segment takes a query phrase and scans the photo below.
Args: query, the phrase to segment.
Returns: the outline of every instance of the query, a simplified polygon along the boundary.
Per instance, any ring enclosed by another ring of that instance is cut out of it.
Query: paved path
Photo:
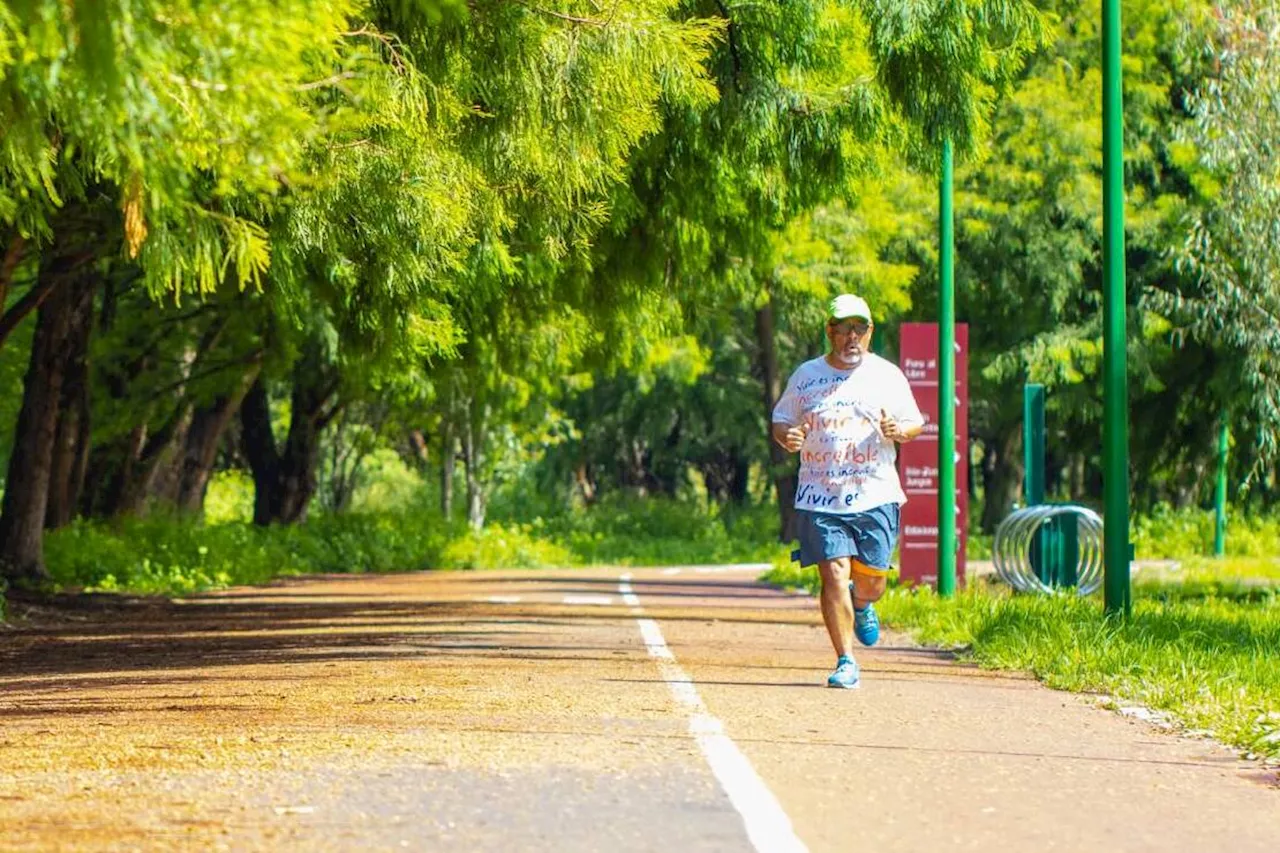
[[[1178,738],[1014,674],[983,672],[890,635],[861,657],[865,684],[858,692],[824,689],[830,654],[813,599],[763,588],[748,570],[443,573],[324,578],[208,595],[173,604],[122,605],[76,613],[74,620],[0,635],[0,850],[784,851],[1268,851],[1280,850],[1280,792],[1274,779],[1209,743]]]

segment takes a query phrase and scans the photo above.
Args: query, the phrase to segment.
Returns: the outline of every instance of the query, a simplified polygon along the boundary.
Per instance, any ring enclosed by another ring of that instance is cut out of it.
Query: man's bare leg
[[[881,598],[887,589],[887,578],[883,576],[875,576],[852,570],[853,590],[853,608],[862,609]]]
[[[887,580],[885,576],[874,571],[859,561],[854,560],[851,565],[852,581],[850,585],[854,608],[854,636],[862,645],[873,646],[879,641],[880,631],[878,615],[871,606],[873,602],[879,600],[886,590]]]
[[[819,561],[818,566],[822,584],[821,593],[821,608],[825,624],[837,656],[852,657],[854,612],[849,590],[851,558],[843,557],[828,561]]]

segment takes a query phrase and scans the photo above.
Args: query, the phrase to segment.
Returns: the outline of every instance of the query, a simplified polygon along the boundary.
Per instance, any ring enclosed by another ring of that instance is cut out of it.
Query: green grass
[[[1218,598],[1241,601],[1262,601],[1280,596],[1280,559],[1272,557],[1229,557],[1218,559],[1202,557],[1195,557],[1171,567],[1145,569],[1135,577],[1134,586],[1140,594],[1155,598],[1174,596],[1181,599],[1202,598]]]
[[[1211,554],[1214,537],[1214,513],[1209,510],[1190,509],[1176,510],[1162,504],[1149,512],[1132,516],[1131,535],[1137,556],[1140,560],[1163,559],[1186,559],[1194,556]],[[1228,511],[1225,546],[1227,557],[1269,558],[1280,554],[1280,517],[1273,511],[1269,514]]]
[[[596,511],[522,521],[509,518],[493,521],[477,534],[460,522],[447,522],[421,508],[312,517],[305,525],[260,528],[239,519],[210,524],[160,516],[105,524],[79,521],[47,535],[45,545],[46,563],[57,588],[177,596],[217,587],[262,583],[279,576],[440,569],[545,568],[603,564],[628,566],[770,561],[789,549],[774,542],[762,509],[723,513],[698,502],[614,501]]]
[[[616,497],[605,500],[588,510],[539,515],[523,523],[524,528],[567,549],[575,565],[607,564],[627,566],[769,562],[790,552],[790,548],[776,542],[777,508],[763,505],[732,509],[697,501],[658,500]]]
[[[316,517],[300,526],[261,528],[241,521],[208,526],[190,521],[159,518],[131,520],[112,525],[77,522],[46,537],[46,563],[56,587],[139,594],[180,595],[217,587],[262,583],[277,577],[309,574],[407,571],[428,568],[463,569],[508,567],[533,568],[570,564],[570,552],[517,526],[491,525],[477,535],[458,525],[433,524],[409,513],[367,513]]]
[[[985,667],[1030,672],[1052,688],[1103,695],[1163,712],[1186,729],[1205,732],[1248,753],[1280,760],[1280,594],[1280,585],[1267,565],[1262,577],[1244,577],[1244,586],[1271,590],[1255,596],[1225,597],[1214,593],[1213,582],[1240,581],[1233,568],[1208,566],[1198,569],[1200,582],[1185,588],[1178,582],[1163,579],[1135,584],[1135,602],[1130,620],[1105,617],[1098,597],[1013,595],[1003,588],[979,580],[950,600],[941,600],[928,589],[891,588],[877,607],[884,624],[911,632],[923,643],[958,649],[963,656]],[[818,584],[815,574],[778,566],[768,577],[772,582],[814,590]]]

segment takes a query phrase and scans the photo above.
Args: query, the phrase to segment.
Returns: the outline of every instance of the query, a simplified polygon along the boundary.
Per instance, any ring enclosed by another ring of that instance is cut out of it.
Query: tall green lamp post
[[[1105,287],[1104,312],[1104,415],[1103,444],[1104,490],[1104,606],[1106,613],[1128,615],[1131,608],[1130,581],[1127,360],[1124,224],[1123,137],[1120,0],[1102,0],[1103,34],[1103,260]]]
[[[953,152],[950,138],[943,142],[939,197],[940,282],[938,379],[938,507],[937,592],[940,597],[952,597],[956,588],[957,537],[956,533],[955,332],[953,174]]]
[[[1213,552],[1214,557],[1221,557],[1225,555],[1226,526],[1227,467],[1229,448],[1229,431],[1225,418],[1219,430],[1216,485],[1215,490],[1215,530]]]

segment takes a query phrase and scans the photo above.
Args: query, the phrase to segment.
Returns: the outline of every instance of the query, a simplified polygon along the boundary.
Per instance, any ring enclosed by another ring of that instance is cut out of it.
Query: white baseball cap
[[[837,321],[849,318],[857,318],[871,322],[872,318],[869,306],[863,298],[852,294],[839,294],[830,301],[828,309],[828,320]]]

